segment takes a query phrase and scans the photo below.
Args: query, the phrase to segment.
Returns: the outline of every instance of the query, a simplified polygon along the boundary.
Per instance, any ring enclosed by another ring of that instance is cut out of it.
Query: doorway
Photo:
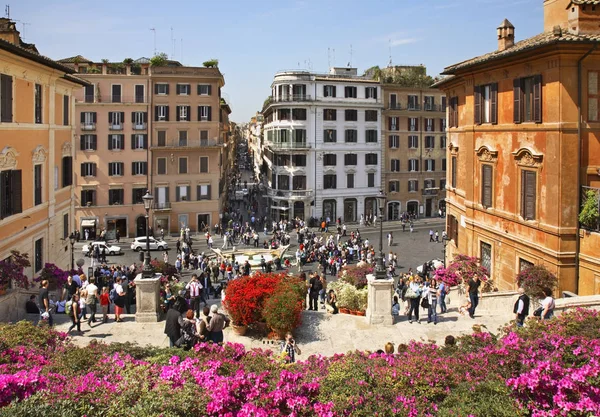
[[[432,213],[433,199],[429,198],[427,198],[425,202],[425,216],[427,217],[431,217],[432,215]]]
[[[295,201],[293,207],[293,214],[294,218],[297,218],[301,220],[304,220],[305,216],[304,215],[305,207],[304,202],[300,201]]]
[[[365,198],[365,207],[364,211],[365,217],[366,217],[370,215],[376,216],[378,217],[380,215],[379,211],[377,207],[377,201],[375,197],[369,197]]]
[[[399,220],[400,216],[400,202],[389,202],[388,205],[387,216],[387,220]]]
[[[128,237],[127,228],[127,218],[118,218],[116,219],[107,219],[106,224],[107,224],[106,235],[106,240],[112,240],[116,239],[116,232],[118,229],[120,237]]]
[[[356,222],[357,199],[345,199],[344,202],[344,222],[348,223],[355,222]]]
[[[136,220],[136,237],[146,236],[146,220],[145,216],[139,216]]]
[[[324,200],[323,203],[323,218],[326,219],[335,220],[336,218],[336,200],[328,199],[330,200]]]
[[[197,229],[199,233],[203,233],[208,228],[210,228],[210,215],[208,214],[198,214],[197,217]]]
[[[407,203],[407,211],[409,215],[412,215],[416,217],[418,216],[418,213],[419,203],[415,201],[412,201]]]

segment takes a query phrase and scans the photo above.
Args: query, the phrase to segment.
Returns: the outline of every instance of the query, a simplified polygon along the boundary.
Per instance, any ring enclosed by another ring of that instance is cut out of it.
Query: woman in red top
[[[108,317],[110,301],[108,289],[109,288],[105,286],[104,288],[103,286],[102,292],[100,296],[100,302],[103,314],[103,323],[107,323],[109,318]]]

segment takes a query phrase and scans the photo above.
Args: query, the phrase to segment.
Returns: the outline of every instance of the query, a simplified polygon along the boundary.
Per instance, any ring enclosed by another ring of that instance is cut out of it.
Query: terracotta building
[[[72,177],[74,146],[74,92],[87,83],[72,75],[74,71],[38,53],[34,45],[23,43],[13,21],[0,17],[0,144],[0,260],[9,258],[13,249],[29,255],[32,266],[25,274],[30,278],[36,276],[47,261],[66,269],[70,268],[71,262],[69,236],[73,229],[73,186]]]
[[[410,213],[423,217],[437,216],[440,209],[445,210],[446,154],[446,120],[445,115],[446,97],[440,90],[431,88],[414,88],[402,87],[396,84],[382,83],[384,106],[382,121],[384,171],[383,186],[387,194],[387,206],[385,214],[387,220],[396,220],[404,212]]]
[[[600,167],[598,93],[598,74],[600,67],[600,51],[597,47],[600,34],[600,1],[566,0],[545,0],[544,5],[544,33],[515,43],[515,27],[505,19],[497,29],[498,50],[445,68],[447,78],[437,84],[448,96],[448,122],[447,231],[451,241],[446,254],[449,260],[456,252],[480,257],[501,289],[513,289],[516,274],[529,264],[543,264],[559,277],[560,289],[586,295],[600,292],[600,264],[597,233],[580,231],[578,220],[582,186],[598,187],[600,183]]]

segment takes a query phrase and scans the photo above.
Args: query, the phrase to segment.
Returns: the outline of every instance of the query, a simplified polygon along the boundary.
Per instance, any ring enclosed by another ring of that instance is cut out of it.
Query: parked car
[[[107,249],[106,250],[106,255],[117,255],[121,254],[121,249],[119,246],[107,244],[106,242],[100,241],[96,242],[91,242],[90,244],[86,244],[82,247],[82,251],[84,255],[91,255],[90,249],[91,251],[96,246],[98,246],[101,255],[103,248]]]
[[[162,240],[158,240],[153,237],[149,237],[149,245],[151,250],[164,250],[168,249],[168,244]],[[141,251],[146,249],[146,237],[136,237],[131,245],[131,250]]]

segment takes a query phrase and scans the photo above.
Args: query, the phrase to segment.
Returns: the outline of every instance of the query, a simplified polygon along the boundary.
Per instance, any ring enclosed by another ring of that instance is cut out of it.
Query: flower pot
[[[350,310],[350,314],[353,315],[360,315],[357,313],[360,313],[356,310]]]
[[[360,316],[366,316],[366,311],[357,311],[357,315]]]
[[[340,307],[339,310],[340,313],[345,314],[349,314],[350,312],[350,310],[346,308]]]
[[[244,336],[246,334],[248,327],[249,326],[244,326],[232,325],[232,329],[235,334],[240,336]]]

